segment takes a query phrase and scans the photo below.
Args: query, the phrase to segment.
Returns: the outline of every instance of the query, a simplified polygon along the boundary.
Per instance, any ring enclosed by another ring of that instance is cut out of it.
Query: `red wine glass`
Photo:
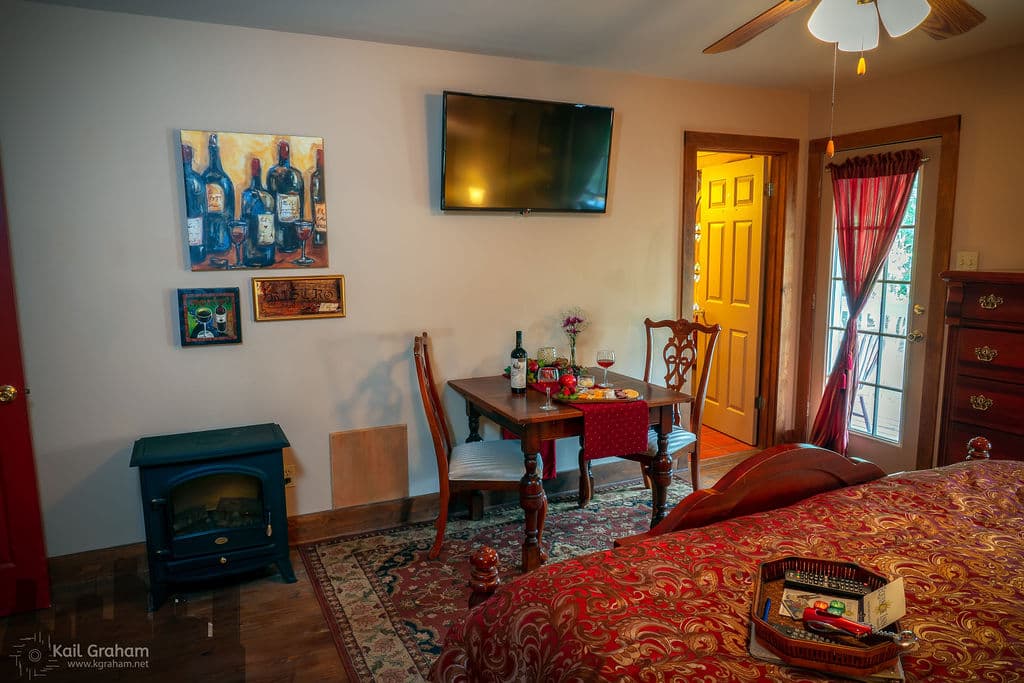
[[[550,411],[558,408],[551,403],[551,397],[552,385],[557,386],[559,379],[559,371],[557,367],[553,366],[541,366],[537,372],[537,382],[544,385],[545,391],[547,398],[546,402],[540,406],[540,410]]]
[[[235,250],[236,260],[234,265],[228,267],[234,269],[239,269],[244,268],[241,255],[241,246],[246,238],[248,231],[248,222],[243,220],[232,220],[229,225],[229,234],[230,240],[235,246]]]
[[[599,350],[596,356],[597,364],[604,369],[604,377],[603,386],[608,387],[614,386],[608,382],[608,370],[615,362],[615,354],[613,350],[604,349],[606,350]]]
[[[296,235],[301,242],[301,257],[292,260],[293,263],[304,266],[313,264],[316,261],[306,255],[306,245],[312,234],[313,228],[312,222],[306,221],[298,221],[294,223]]]

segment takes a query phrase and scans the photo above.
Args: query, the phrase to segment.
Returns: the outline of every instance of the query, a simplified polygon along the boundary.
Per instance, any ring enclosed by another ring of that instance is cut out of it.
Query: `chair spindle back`
[[[714,354],[721,329],[720,324],[706,325],[684,319],[652,321],[649,317],[644,321],[647,343],[644,374],[645,381],[651,381],[654,346],[654,330],[666,327],[670,335],[661,351],[665,369],[664,380],[666,388],[676,391],[682,391],[689,373],[701,366],[692,393],[694,400],[691,406],[689,431],[699,433],[702,422],[702,415]],[[674,421],[678,425],[681,419],[678,407],[674,411]],[[705,335],[706,343],[701,345],[699,335]],[[703,358],[699,357],[703,345]]]

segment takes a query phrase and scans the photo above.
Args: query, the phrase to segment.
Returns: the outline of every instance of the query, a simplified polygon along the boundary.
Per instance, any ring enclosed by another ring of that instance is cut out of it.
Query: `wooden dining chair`
[[[699,469],[700,437],[703,407],[713,358],[721,328],[718,324],[709,326],[683,319],[653,321],[647,317],[644,322],[646,333],[646,349],[644,381],[651,382],[654,373],[655,329],[668,328],[669,336],[661,352],[664,370],[663,385],[674,391],[683,391],[688,375],[695,373],[695,385],[690,391],[692,399],[688,429],[681,427],[681,413],[678,405],[673,407],[673,427],[668,437],[667,451],[674,458],[683,453],[689,453],[689,467],[694,492],[700,488]],[[645,486],[650,489],[651,482],[647,469],[658,452],[657,433],[653,428],[648,431],[648,448],[645,454],[623,454],[622,458],[639,462]],[[583,447],[579,457],[580,479],[579,507],[585,507],[591,498],[594,487],[590,464]]]
[[[661,378],[667,388],[676,391],[683,391],[688,377],[692,375],[690,413],[688,427],[682,427],[680,405],[675,405],[673,426],[668,438],[667,452],[674,458],[688,452],[692,487],[695,492],[700,488],[699,466],[703,412],[713,359],[721,329],[720,324],[706,325],[685,319],[653,321],[647,317],[644,321],[646,333],[646,350],[644,380],[650,383],[655,372],[654,368],[655,330],[667,329],[670,335],[661,350],[661,365],[665,373]],[[652,459],[657,453],[657,432],[653,429],[649,431],[648,454]],[[644,479],[646,485],[650,487],[650,481],[645,468]]]
[[[502,440],[480,441],[455,445],[450,435],[447,417],[433,374],[430,356],[430,343],[427,331],[414,338],[414,357],[419,388],[433,442],[438,469],[440,504],[439,514],[435,523],[436,537],[428,556],[434,560],[440,553],[446,528],[449,501],[453,494],[501,489],[518,490],[520,481],[525,471],[523,454],[519,440]],[[547,501],[540,512],[542,529]]]

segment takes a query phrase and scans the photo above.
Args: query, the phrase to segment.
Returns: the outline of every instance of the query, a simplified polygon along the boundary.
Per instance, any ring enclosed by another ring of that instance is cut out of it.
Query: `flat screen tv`
[[[605,213],[613,116],[613,109],[608,107],[468,94],[445,91],[443,98],[442,185],[441,208],[445,210],[534,211]]]

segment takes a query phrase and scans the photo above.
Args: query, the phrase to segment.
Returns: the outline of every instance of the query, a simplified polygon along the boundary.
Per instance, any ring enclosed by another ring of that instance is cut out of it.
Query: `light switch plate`
[[[969,271],[976,271],[978,268],[978,252],[974,251],[957,251],[956,266],[956,270]]]

